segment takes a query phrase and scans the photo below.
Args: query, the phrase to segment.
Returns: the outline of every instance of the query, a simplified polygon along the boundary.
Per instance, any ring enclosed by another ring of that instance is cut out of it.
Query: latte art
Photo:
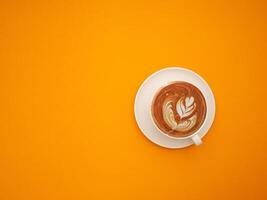
[[[182,97],[183,98],[180,98],[176,105],[176,110],[180,118],[180,121],[177,123],[174,117],[174,114],[173,109],[171,104],[171,100],[166,103],[164,103],[162,112],[164,121],[167,123],[172,130],[182,131],[182,132],[190,130],[196,123],[197,115],[198,114],[195,114],[188,119],[184,120],[181,120],[184,118],[191,115],[194,111],[196,107],[196,106],[195,102],[193,105],[191,102],[191,107],[187,102],[191,101],[195,101],[193,97],[188,98],[187,96],[186,98]],[[184,105],[183,100],[185,99],[186,101],[185,100],[186,103]]]
[[[202,124],[205,118],[206,112],[206,105],[205,100],[201,92],[196,87],[191,84],[184,82],[175,82],[161,89],[155,97],[152,104],[152,110],[153,118],[157,126],[164,132],[170,135],[177,137],[182,137],[190,135],[194,133]]]

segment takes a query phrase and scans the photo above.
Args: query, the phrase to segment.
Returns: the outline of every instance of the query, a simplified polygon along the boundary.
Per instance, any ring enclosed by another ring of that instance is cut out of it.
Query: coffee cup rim
[[[162,134],[163,134],[168,137],[172,139],[176,139],[179,140],[188,139],[193,137],[199,133],[203,127],[203,126],[207,119],[207,115],[209,111],[209,109],[207,105],[206,108],[206,112],[207,112],[204,120],[200,127],[192,134],[187,136],[181,137],[177,137],[171,136],[168,134],[164,132],[158,127],[153,118],[152,110],[150,108],[150,118],[153,124],[158,131]],[[163,86],[161,87],[163,87],[167,86],[172,83],[170,83]],[[151,106],[152,106],[153,100],[152,98]],[[206,102],[206,98],[203,94],[205,100]],[[191,83],[190,83],[190,84],[194,85]],[[187,81],[182,81],[185,82]],[[194,86],[196,87],[195,84]],[[189,83],[188,81],[187,83]]]

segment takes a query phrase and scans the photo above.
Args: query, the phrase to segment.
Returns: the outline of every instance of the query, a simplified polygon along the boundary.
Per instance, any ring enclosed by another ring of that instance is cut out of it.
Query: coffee
[[[153,119],[158,128],[164,133],[174,137],[184,137],[189,136],[193,134],[200,128],[204,121],[206,116],[206,102],[204,97],[200,90],[196,87],[190,83],[184,82],[178,81],[180,82],[174,82],[160,89],[156,94],[153,100],[151,108],[152,114]]]

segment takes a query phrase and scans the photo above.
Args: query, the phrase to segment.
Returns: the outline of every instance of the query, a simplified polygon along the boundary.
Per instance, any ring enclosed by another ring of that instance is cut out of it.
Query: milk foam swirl
[[[190,130],[196,123],[197,115],[198,114],[195,114],[188,119],[183,120],[183,118],[184,118],[191,115],[194,111],[196,107],[196,105],[194,102],[194,97],[187,97],[185,98],[183,97],[179,99],[176,105],[176,110],[180,117],[180,119],[178,123],[177,122],[175,119],[173,110],[172,106],[171,101],[168,101],[163,104],[163,106],[162,111],[164,120],[172,130],[182,131],[182,132]]]

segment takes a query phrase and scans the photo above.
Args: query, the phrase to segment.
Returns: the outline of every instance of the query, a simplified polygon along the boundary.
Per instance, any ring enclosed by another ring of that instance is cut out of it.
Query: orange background
[[[0,200],[120,199],[267,199],[267,96],[266,59],[267,45],[266,41],[267,29],[266,1],[145,1],[100,0],[76,1],[10,1],[0,2],[0,85],[1,89],[0,150]],[[169,150],[156,146],[145,138],[136,125],[133,113],[133,104],[136,91],[144,79],[152,73],[166,66],[186,66],[203,76],[210,84],[216,97],[217,111],[214,125],[200,147],[191,147],[180,150]]]

